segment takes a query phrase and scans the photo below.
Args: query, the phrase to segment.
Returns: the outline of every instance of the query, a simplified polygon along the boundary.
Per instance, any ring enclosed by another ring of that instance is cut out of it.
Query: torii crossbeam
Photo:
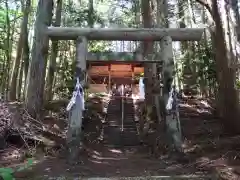
[[[110,40],[131,41],[144,41],[148,40],[155,41],[159,41],[165,36],[170,36],[172,39],[172,41],[199,41],[203,35],[204,29],[202,28],[89,28],[67,27],[48,27],[45,32],[51,39],[60,40],[74,40],[80,37],[85,37],[89,40],[105,40],[112,41]]]

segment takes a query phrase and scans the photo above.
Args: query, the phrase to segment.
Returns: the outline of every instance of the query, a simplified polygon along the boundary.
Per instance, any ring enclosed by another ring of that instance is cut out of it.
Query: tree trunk
[[[192,75],[191,68],[191,63],[192,59],[189,56],[190,42],[180,42],[181,46],[180,44],[181,50],[180,48],[181,53],[181,57],[183,58],[182,68],[183,78],[183,88],[184,92],[191,92],[191,79]],[[178,17],[180,21],[179,24],[180,28],[186,28],[186,20],[189,16],[188,12],[186,11],[185,10],[185,6],[187,6],[188,1],[182,0],[178,0]]]
[[[26,88],[27,88],[26,86],[28,81],[27,80],[29,65],[29,58],[30,52],[29,54],[30,49],[29,51],[28,35],[29,34],[28,31],[28,22],[27,22],[24,27],[23,30],[23,51],[22,58],[23,62],[24,78],[24,83],[23,98],[25,98]],[[31,9],[31,2],[32,1],[28,0],[30,2],[26,2],[30,4],[29,6],[28,15],[28,19],[26,20],[30,21],[28,20],[30,15]]]
[[[50,63],[49,68],[47,79],[47,87],[46,98],[48,101],[52,99],[53,95],[53,88],[54,76],[56,69],[56,60],[58,53],[58,42],[57,40],[53,40],[52,43],[52,47]],[[54,25],[56,27],[60,26],[61,24],[61,20],[62,4],[62,0],[58,0],[57,2],[56,15],[56,19]]]
[[[214,36],[213,38],[216,50],[216,59],[217,71],[217,75],[219,86],[219,107],[220,115],[223,121],[223,123],[227,129],[228,130],[233,133],[238,133],[240,132],[239,109],[239,100],[237,92],[234,86],[235,86],[235,71],[231,68],[229,66],[229,61],[231,61],[230,57],[227,55],[228,51],[227,47],[225,43],[228,37],[224,37],[224,32],[220,12],[218,6],[217,0],[213,0],[212,7],[212,16],[215,23]]]
[[[17,81],[17,79],[19,71],[20,63],[22,55],[22,33],[21,31],[20,36],[18,41],[17,52],[16,58],[14,62],[12,71],[10,79],[10,85],[9,96],[9,100],[12,101],[16,100]]]
[[[150,106],[152,106],[153,102],[152,89],[153,85],[152,76],[152,65],[150,64],[145,64],[144,67],[144,72],[145,80],[144,78],[145,90],[145,94],[146,104]],[[152,21],[150,5],[150,0],[142,0],[142,15],[144,28],[151,28],[152,26]],[[143,44],[143,54],[146,58],[148,54],[153,52],[153,40],[152,42],[150,38],[148,41],[144,41]]]
[[[155,99],[155,103],[157,108],[160,108],[156,110],[161,112],[157,114],[159,115],[157,116],[161,115],[161,121],[159,121],[159,125],[158,130],[160,134],[161,137],[161,134],[163,138],[160,140],[164,143],[161,143],[166,146],[169,142],[167,142],[167,133],[166,114],[166,105],[164,101],[164,90],[162,89],[159,93],[159,94]],[[157,0],[157,19],[156,24],[157,22],[157,27],[162,28],[166,28],[169,26],[168,19],[168,8],[167,1],[165,0]],[[164,82],[164,67],[160,68],[160,66],[161,65],[157,64],[157,73],[159,73],[159,80],[163,80]],[[164,49],[164,44],[162,40],[159,45],[159,42],[158,44],[161,51]],[[163,60],[168,60],[165,58],[167,58],[165,53],[161,53],[161,57],[163,54]],[[170,64],[173,69],[172,65],[174,64]],[[159,82],[158,82],[159,84],[161,83]],[[165,36],[164,39],[166,38]],[[161,72],[160,70],[161,68]],[[161,79],[160,77],[161,75]]]
[[[6,56],[5,62],[6,62],[4,70],[5,71],[3,75],[3,80],[2,91],[5,98],[7,98],[8,90],[8,81],[11,59],[11,49],[10,45],[11,46],[10,42],[11,36],[11,27],[9,13],[9,6],[8,1],[5,1],[6,15],[6,29],[7,33],[5,48],[5,58]]]
[[[25,8],[22,8],[23,14],[24,14],[21,26],[21,30],[20,35],[18,42],[17,51],[16,59],[15,59],[11,75],[10,86],[9,96],[9,100],[16,100],[16,98],[17,92],[16,94],[17,86],[17,78],[19,73],[20,67],[19,69],[23,50],[24,43],[24,39],[23,38],[27,35],[23,34],[26,33],[25,30],[27,28],[28,22],[28,15],[30,11],[31,1],[32,0],[27,0],[26,3]],[[18,85],[21,86],[21,84]]]
[[[43,102],[43,94],[45,79],[46,66],[48,50],[49,46],[49,39],[46,35],[44,31],[46,30],[47,26],[50,26],[52,18],[53,1],[51,0],[45,1],[47,0],[39,0],[38,4],[37,15],[35,24],[34,35],[34,40],[32,50],[32,56],[29,73],[28,72],[29,78],[29,83],[27,89],[27,93],[26,97],[25,102],[26,107],[30,115],[34,117],[34,118],[39,117],[42,108]]]
[[[93,28],[94,24],[94,13],[93,0],[89,0],[88,5],[88,26],[91,28]]]
[[[236,22],[236,26],[238,30],[240,27],[240,17],[238,4],[238,0],[230,0],[230,2],[229,2],[231,6],[231,7],[233,10]],[[237,35],[238,42],[240,42],[240,35]]]
[[[196,95],[199,91],[197,84],[198,86],[198,67],[196,61],[196,47],[197,43],[193,41],[189,43],[190,47],[191,47],[190,60],[192,60],[191,65],[192,66],[191,69],[192,76],[191,81],[191,88],[194,95]],[[190,22],[190,27],[193,28],[193,27],[196,23],[196,20],[195,15],[193,9],[193,5],[192,0],[188,0],[188,9]]]
[[[21,62],[19,69],[20,67],[20,70],[18,74],[18,78],[17,91],[17,99],[20,100],[21,100],[22,90],[23,75],[24,69],[24,63],[22,60],[22,64]]]

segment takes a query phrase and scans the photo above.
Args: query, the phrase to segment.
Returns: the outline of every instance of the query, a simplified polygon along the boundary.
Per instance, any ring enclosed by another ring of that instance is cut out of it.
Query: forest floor
[[[41,122],[30,118],[21,106],[16,103],[0,103],[0,131],[6,140],[5,145],[0,138],[0,167],[10,167],[14,169],[25,164],[27,158],[31,157],[33,160],[33,165],[28,169],[14,174],[17,179],[60,179],[64,177],[72,178],[115,177],[116,180],[120,177],[138,177],[144,179],[160,179],[159,176],[165,176],[161,179],[187,179],[213,179],[212,173],[216,179],[240,179],[240,136],[230,136],[224,133],[220,120],[214,117],[211,106],[203,99],[192,98],[181,101],[180,113],[182,132],[185,139],[184,144],[184,158],[174,152],[163,154],[156,158],[151,155],[148,147],[140,146],[116,148],[104,145],[101,141],[103,124],[106,114],[102,111],[104,102],[100,99],[92,99],[87,106],[91,107],[91,111],[87,111],[84,126],[84,149],[74,165],[68,164],[66,160],[64,149],[65,135],[67,122],[65,113],[59,113],[51,117],[47,117]],[[207,175],[202,178],[197,177]]]

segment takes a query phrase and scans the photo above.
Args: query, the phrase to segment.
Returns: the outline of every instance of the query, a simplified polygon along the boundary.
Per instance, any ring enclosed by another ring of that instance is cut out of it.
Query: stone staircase
[[[47,162],[43,167],[44,176],[37,178],[33,178],[31,179],[47,180],[45,179],[58,180],[72,179],[91,180],[214,180],[221,179],[217,176],[207,172],[203,172],[197,168],[192,163],[188,164],[182,164],[171,155],[165,155],[158,159],[150,157],[141,145],[140,144],[135,121],[135,110],[133,100],[130,98],[124,98],[117,96],[119,97],[113,97],[104,104],[104,110],[107,105],[107,116],[104,123],[103,134],[103,143],[97,145],[89,148],[87,156],[81,156],[82,163],[74,165],[66,166],[65,164],[61,164],[62,160],[56,159],[56,163],[51,162]],[[122,111],[124,116],[123,121],[122,120]],[[51,169],[51,171],[46,171],[46,169]]]
[[[139,144],[139,139],[136,126],[135,119],[135,113],[133,101],[131,98],[117,97],[112,97],[108,105],[107,116],[104,129],[104,144],[106,145],[118,147],[134,146],[138,146]]]

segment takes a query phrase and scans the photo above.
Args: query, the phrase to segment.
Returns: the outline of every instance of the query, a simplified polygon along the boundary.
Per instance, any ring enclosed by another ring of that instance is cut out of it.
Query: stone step
[[[133,121],[134,123],[135,116],[133,115],[124,115],[124,118],[122,118],[126,121]]]
[[[138,146],[139,144],[139,139],[135,121],[134,107],[133,102],[131,99],[124,99],[124,103],[122,104],[122,102],[121,98],[117,98],[110,101],[109,104],[107,112],[107,117],[104,126],[104,134],[103,136],[104,144],[109,145],[117,146],[121,147],[126,146]],[[124,106],[124,117],[122,121],[122,106],[123,104]],[[123,126],[123,130],[125,131],[122,131],[122,125]]]
[[[108,123],[107,126],[110,127],[117,127],[121,128],[123,126],[121,124],[115,123],[111,122],[113,123]],[[135,123],[133,126],[132,124],[128,125],[124,124],[124,129],[136,129]]]
[[[124,118],[124,119],[111,115],[109,116],[107,116],[106,123],[121,123],[121,125],[123,121],[124,124],[130,124],[130,123],[134,125],[136,125],[135,120],[136,119],[130,118]]]
[[[140,145],[140,143],[136,138],[133,142],[132,138],[131,140],[122,139],[119,139],[119,141],[113,140],[115,141],[108,139],[104,141],[103,140],[103,145],[106,146],[111,146],[116,148],[125,147],[135,147]]]
[[[113,114],[109,114],[107,115],[108,121],[122,121],[122,119],[121,115]],[[126,116],[128,117],[124,116],[123,118],[124,122],[134,122],[135,119],[134,116],[130,115],[132,116]]]
[[[134,120],[128,121],[124,120],[122,123],[122,120],[112,120],[110,121],[106,120],[105,123],[107,125],[112,125],[110,124],[115,125],[122,125],[123,124],[125,126],[136,126],[136,124]]]
[[[113,122],[109,123],[107,122],[103,125],[105,126],[103,127],[107,129],[108,127],[115,128],[115,127],[118,128],[119,127],[120,128],[124,127],[124,129],[137,129],[135,124],[125,123],[122,124],[121,122]]]
[[[117,128],[111,127],[104,130],[104,137],[103,135],[104,142],[105,144],[109,144],[121,146],[130,146],[139,145],[139,138],[136,129],[131,129],[131,131],[125,129],[122,132],[120,128]]]
[[[122,117],[122,113],[120,112],[118,111],[120,110],[113,110],[115,111],[111,111],[111,113],[107,113],[107,116],[113,116],[119,119],[123,118]],[[127,117],[131,117],[131,119],[134,119],[134,114],[129,114],[123,113],[124,118],[125,120],[127,115]]]
[[[107,134],[115,134],[115,132],[117,136],[118,135],[120,134],[118,133],[122,133],[120,135],[122,134],[130,134],[131,132],[131,135],[134,135],[135,132],[137,136],[137,129],[135,128],[129,128],[123,127],[123,131],[122,132],[122,127],[120,126],[109,126],[111,127],[107,127],[104,129],[104,133]]]

